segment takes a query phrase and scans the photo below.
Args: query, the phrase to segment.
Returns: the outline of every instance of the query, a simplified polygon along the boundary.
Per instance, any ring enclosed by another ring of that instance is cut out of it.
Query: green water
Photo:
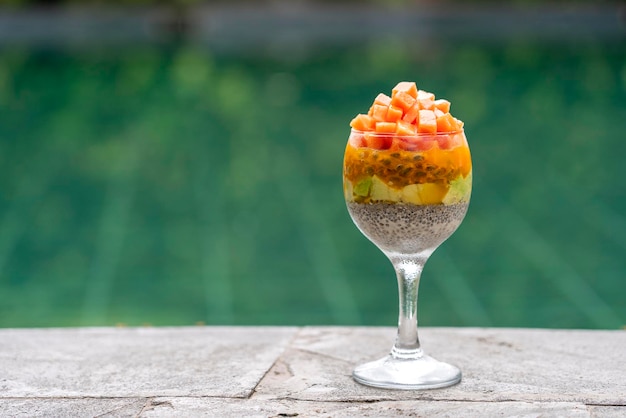
[[[430,258],[422,277],[419,312],[421,325],[595,328],[618,328],[626,324],[626,190],[622,181],[626,151],[626,50],[620,41],[546,42],[535,40],[507,42],[443,41],[431,46],[396,39],[388,42],[313,48],[278,55],[275,51],[222,52],[188,44],[67,47],[4,46],[0,51],[0,327],[101,325],[276,324],[346,324],[395,325],[397,314],[396,282],[389,261],[355,229],[346,211],[341,188],[341,162],[351,117],[365,110],[378,91],[389,91],[398,80],[415,80],[420,87],[452,101],[452,113],[464,121],[474,160],[474,194],[463,226]]]

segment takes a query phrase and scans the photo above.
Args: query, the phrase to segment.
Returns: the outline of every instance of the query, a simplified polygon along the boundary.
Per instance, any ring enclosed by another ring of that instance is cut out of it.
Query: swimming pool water
[[[390,263],[353,227],[341,191],[341,161],[351,118],[365,109],[379,91],[389,91],[398,80],[412,80],[452,102],[452,113],[464,121],[474,160],[474,191],[468,215],[458,231],[436,251],[424,270],[420,292],[421,325],[616,328],[624,325],[626,310],[623,296],[626,271],[626,200],[623,159],[626,152],[626,51],[619,41],[549,42],[533,39],[502,42],[443,40],[429,45],[393,37],[386,40],[308,48],[297,53],[222,51],[186,42],[79,48],[3,45],[0,58],[0,327],[19,326],[245,324],[347,324],[394,325],[397,313],[396,283]]]

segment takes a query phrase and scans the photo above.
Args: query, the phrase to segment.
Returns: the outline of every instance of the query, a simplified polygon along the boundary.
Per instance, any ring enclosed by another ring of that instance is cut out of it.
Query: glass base
[[[413,390],[418,389],[431,389],[447,387],[459,383],[461,379],[461,372],[457,367],[439,361],[426,355],[413,359],[401,359],[389,355],[382,359],[364,364],[354,368],[353,377],[357,382],[365,385],[379,388]]]

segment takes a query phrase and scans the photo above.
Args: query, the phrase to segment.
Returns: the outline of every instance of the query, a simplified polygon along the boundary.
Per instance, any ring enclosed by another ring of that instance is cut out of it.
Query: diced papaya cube
[[[446,113],[442,111],[437,108],[435,108],[434,111],[436,117],[438,118],[444,115]]]
[[[359,114],[350,122],[350,125],[353,129],[361,131],[372,131],[375,127],[375,122],[373,118],[367,115]]]
[[[452,139],[450,135],[437,135],[437,140],[439,149],[443,150],[447,150],[451,148],[452,148]]]
[[[352,131],[349,137],[349,143],[352,147],[357,148],[365,146],[365,142],[364,135],[363,133],[359,133]]]
[[[463,146],[467,147],[464,137],[463,133],[459,133],[458,131],[452,131],[447,135],[443,135],[440,133],[436,136],[439,143],[439,148],[446,150],[455,150]]]
[[[419,139],[415,142],[416,148],[417,150],[422,151],[427,151],[432,149],[437,141],[434,137],[418,137]]]
[[[414,136],[417,132],[417,127],[414,125],[410,123],[401,120],[397,122],[396,134],[406,136]]]
[[[446,113],[441,116],[437,117],[436,121],[437,127],[437,132],[452,132],[457,130],[457,125],[455,120],[450,113]]]
[[[393,140],[393,136],[383,135],[378,135],[374,133],[366,133],[364,136],[365,146],[374,149],[386,149],[390,148]]]
[[[446,115],[450,115],[449,123],[450,125],[449,130],[453,132],[462,130],[462,122],[455,118],[450,114],[449,113]]]
[[[467,144],[465,136],[463,133],[459,133],[457,129],[456,133],[449,135],[450,139],[450,146],[451,148],[455,148],[464,146],[467,147]]]
[[[437,124],[435,115],[433,110],[419,110],[419,119],[418,132],[423,133],[435,133],[437,130]],[[377,127],[378,129],[378,122]]]
[[[434,104],[436,108],[440,110],[444,113],[449,113],[450,109],[450,102],[444,99],[439,99],[434,101]]]
[[[391,122],[395,122],[401,119],[403,113],[402,109],[395,107],[391,104],[388,108],[386,117],[386,121]]]
[[[377,121],[385,121],[387,116],[387,111],[388,107],[382,105],[374,104],[372,107],[372,117]]]
[[[429,98],[422,98],[424,99],[419,99],[417,100],[419,104],[421,110],[433,110],[435,109],[434,100],[433,100]]]
[[[414,144],[414,141],[411,141],[411,138],[417,138],[414,134],[413,136],[394,136],[392,143],[389,150],[396,151],[402,151],[400,150],[409,151],[416,151],[417,149]]]
[[[433,101],[435,100],[435,96],[433,93],[427,92],[423,90],[419,90],[416,98],[419,100],[421,100],[428,99]]]
[[[402,119],[404,121],[410,123],[414,123],[416,120],[419,114],[419,105],[417,102],[408,110],[407,110]]]
[[[415,98],[406,92],[400,91],[395,94],[391,100],[391,104],[396,107],[400,108],[406,112],[415,104],[416,100]]]
[[[403,81],[404,82],[399,82],[392,90],[392,97],[394,96],[399,92],[403,92],[407,93],[413,97],[413,98],[417,98],[418,94],[418,91],[415,83],[411,82]]]
[[[376,122],[376,124],[375,128],[376,132],[385,133],[395,133],[397,128],[397,124],[394,122],[387,122],[379,121],[381,122]]]
[[[390,105],[392,100],[390,97],[383,93],[379,93],[377,97],[375,98],[374,103],[375,104],[383,105],[384,106],[388,106]]]

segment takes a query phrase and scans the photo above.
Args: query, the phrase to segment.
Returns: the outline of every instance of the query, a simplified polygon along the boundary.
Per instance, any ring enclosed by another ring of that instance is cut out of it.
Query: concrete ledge
[[[189,416],[375,416],[496,416],[527,415],[588,417],[589,416],[626,416],[626,365],[625,361],[626,331],[545,330],[529,329],[423,328],[420,333],[424,348],[431,355],[459,366],[464,374],[462,382],[451,388],[423,391],[393,391],[369,388],[355,383],[350,376],[352,368],[358,363],[384,355],[390,348],[396,331],[390,328],[341,327],[184,327],[170,328],[3,329],[0,335],[0,416],[108,416],[112,417]]]

